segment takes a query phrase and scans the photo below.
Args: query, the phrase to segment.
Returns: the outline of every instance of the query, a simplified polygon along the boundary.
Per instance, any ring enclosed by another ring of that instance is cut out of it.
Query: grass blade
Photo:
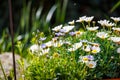
[[[109,11],[111,12],[115,11],[120,5],[120,0],[112,7],[113,8]]]
[[[53,14],[55,11],[57,7],[55,6],[57,5],[53,5],[49,12],[48,13],[47,17],[46,18],[46,22],[50,22],[50,21],[52,18]]]

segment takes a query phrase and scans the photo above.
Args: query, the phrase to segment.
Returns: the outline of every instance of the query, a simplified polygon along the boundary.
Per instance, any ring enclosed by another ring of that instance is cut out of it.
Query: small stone
[[[12,53],[10,52],[7,52],[0,54],[0,60],[3,67],[5,73],[7,77],[10,76],[10,73],[13,69],[13,60]],[[17,62],[19,60],[20,60],[21,57],[17,54],[15,54],[15,59],[16,63],[15,61],[16,65],[16,72],[17,80],[20,76],[20,71],[21,73],[20,66]],[[2,71],[0,66],[0,77],[4,80],[4,76]]]

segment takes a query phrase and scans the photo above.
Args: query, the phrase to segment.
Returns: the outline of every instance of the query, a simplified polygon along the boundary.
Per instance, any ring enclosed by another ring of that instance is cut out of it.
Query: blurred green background
[[[24,43],[24,46],[22,50],[24,51],[25,49],[26,46],[27,48],[30,44],[30,42],[31,36],[33,31],[39,30],[45,32],[46,35],[46,37],[49,32],[49,29],[58,25],[61,24],[67,23],[69,21],[75,20],[82,16],[86,15],[87,16],[95,16],[95,20],[98,20],[106,18],[108,19],[110,16],[114,16],[118,17],[120,13],[120,0],[12,0],[13,18],[14,31],[15,35],[15,44],[17,44],[17,41],[20,41]],[[9,11],[8,0],[1,0],[0,3],[0,52],[11,51],[11,42],[9,26]]]

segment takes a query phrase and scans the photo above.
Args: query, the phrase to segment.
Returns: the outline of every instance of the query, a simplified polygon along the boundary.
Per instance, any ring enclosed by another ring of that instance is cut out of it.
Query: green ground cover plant
[[[78,20],[74,20],[69,22],[68,23],[59,25],[49,30],[50,32],[49,36],[46,37],[44,33],[38,30],[35,32],[33,32],[33,37],[31,40],[32,45],[31,46],[28,51],[29,56],[28,63],[29,64],[25,71],[24,77],[28,80],[97,80],[107,78],[119,78],[120,76],[120,71],[119,73],[120,67],[120,23],[119,25],[120,18],[118,17],[110,17],[110,20],[105,20],[107,19],[96,21],[94,21],[94,16],[89,17],[85,16],[81,16]]]

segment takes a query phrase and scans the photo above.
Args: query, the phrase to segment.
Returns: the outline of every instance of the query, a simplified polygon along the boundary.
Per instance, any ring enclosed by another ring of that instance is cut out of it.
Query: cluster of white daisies
[[[64,43],[64,45],[68,45],[72,46],[67,49],[66,50],[70,52],[73,52],[79,49],[84,51],[87,52],[95,54],[100,52],[101,51],[100,44],[98,43],[90,42],[87,40],[81,40],[80,37],[82,35],[87,32],[85,31],[83,32],[79,30],[77,31],[72,30],[75,28],[75,22],[79,22],[83,24],[84,24],[84,22],[89,24],[87,26],[83,26],[85,27],[87,31],[96,31],[96,36],[102,39],[105,39],[110,40],[114,42],[119,45],[120,43],[120,37],[118,36],[112,35],[114,36],[108,35],[110,34],[106,31],[100,31],[100,32],[98,31],[99,27],[100,26],[95,26],[91,27],[90,24],[90,23],[93,19],[95,17],[90,17],[82,16],[84,17],[80,17],[79,20],[74,20],[70,22],[67,23],[70,25],[64,25],[66,26],[60,25],[59,25],[53,28],[52,29],[54,37],[49,41],[45,43],[39,44],[41,45],[35,44],[30,47],[31,52],[34,53],[39,53],[39,55],[43,55],[49,53],[51,49],[51,47],[56,47],[54,48],[58,47],[58,48],[62,46]],[[110,20],[102,20],[98,21],[98,25],[99,24],[104,27],[109,27],[111,28],[112,26],[112,30],[110,31],[114,31],[120,33],[120,29],[117,25],[117,24],[120,20],[120,18],[115,17],[111,17],[111,18],[114,22],[115,23],[108,21]],[[91,55],[88,55],[84,56],[80,56],[80,57],[79,61],[85,63],[88,67],[93,68],[96,66],[96,61],[94,61],[94,57]],[[72,43],[69,41],[67,41],[60,37],[66,36],[64,35],[67,35],[65,34],[70,35],[66,37],[76,36],[79,40],[80,38],[79,42],[73,43]],[[46,37],[41,37],[40,40],[42,41],[46,40]],[[120,48],[118,48],[117,51],[117,53],[120,53]],[[84,45],[85,44],[87,45]]]

